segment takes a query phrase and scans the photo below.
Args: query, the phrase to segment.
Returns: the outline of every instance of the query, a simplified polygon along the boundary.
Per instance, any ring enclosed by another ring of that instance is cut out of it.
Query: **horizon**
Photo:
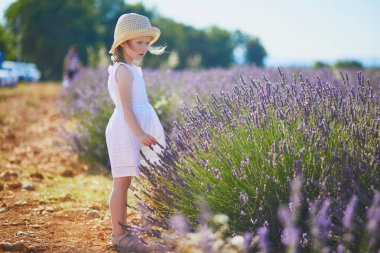
[[[208,5],[206,8],[203,0],[194,0],[190,2],[175,2],[168,0],[129,0],[125,3],[131,4],[142,3],[146,8],[154,11],[164,17],[170,18],[177,22],[192,26],[198,29],[205,29],[214,25],[227,30],[231,32],[238,29],[245,33],[259,38],[268,54],[265,62],[267,66],[282,65],[294,65],[311,66],[316,60],[332,64],[339,60],[355,60],[361,62],[365,67],[380,66],[380,35],[375,26],[377,19],[376,11],[380,9],[380,2],[373,0],[362,1],[359,5],[355,0],[344,1],[332,0],[327,3],[321,3],[317,1],[299,2],[295,0],[290,0],[285,3],[278,0],[256,1],[236,0],[232,2],[228,1],[207,0]],[[2,0],[0,7],[1,17],[0,22],[4,24],[4,12],[14,0]],[[196,11],[197,17],[193,16]],[[227,13],[230,17],[226,18]]]

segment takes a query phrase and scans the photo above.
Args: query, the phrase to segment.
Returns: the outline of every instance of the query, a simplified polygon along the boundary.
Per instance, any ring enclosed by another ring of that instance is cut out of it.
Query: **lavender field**
[[[375,69],[340,71],[333,69],[264,69],[249,67],[193,71],[169,71],[147,70],[143,71],[151,103],[155,108],[168,134],[169,146],[161,156],[162,164],[142,166],[143,175],[136,180],[144,186],[134,188],[139,200],[139,206],[133,207],[146,212],[146,222],[138,228],[149,234],[165,238],[181,252],[191,252],[196,247],[201,252],[378,252],[380,248],[380,106],[379,99],[380,71]],[[66,136],[83,159],[109,167],[104,132],[108,120],[113,110],[107,87],[107,69],[88,70],[82,72],[76,81],[62,91],[60,102],[63,114],[75,122],[74,126],[66,132]]]

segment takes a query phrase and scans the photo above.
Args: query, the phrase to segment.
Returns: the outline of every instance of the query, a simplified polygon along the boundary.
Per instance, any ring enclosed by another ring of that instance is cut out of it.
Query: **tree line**
[[[121,0],[16,0],[5,12],[5,25],[0,27],[0,49],[4,54],[6,60],[16,60],[18,55],[16,44],[20,44],[22,60],[36,63],[41,70],[44,79],[61,79],[63,58],[70,46],[76,44],[84,65],[91,66],[96,66],[100,63],[110,63],[108,51],[112,44],[114,28],[119,16],[125,13],[134,12],[147,16],[151,21],[152,25],[160,28],[162,32],[160,38],[155,45],[167,45],[167,52],[159,57],[148,54],[144,60],[144,67],[181,69],[190,68],[231,67],[234,63],[234,50],[239,47],[245,50],[243,62],[260,66],[264,66],[264,59],[267,54],[259,38],[246,34],[239,30],[231,31],[215,26],[204,29],[197,29],[191,26],[177,22],[170,18],[161,16],[154,11],[146,8],[143,4],[129,4]]]

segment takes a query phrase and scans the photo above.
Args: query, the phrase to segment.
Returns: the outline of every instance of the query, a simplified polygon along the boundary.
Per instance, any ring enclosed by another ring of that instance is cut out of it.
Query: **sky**
[[[366,65],[375,65],[380,66],[380,28],[375,25],[380,23],[380,0],[309,0],[305,1],[295,0],[193,0],[189,1],[161,0],[125,0],[131,4],[142,2],[149,9],[153,8],[163,16],[171,18],[178,22],[202,29],[214,25],[232,31],[238,29],[250,35],[258,37],[264,46],[269,56],[267,60],[268,65],[288,62],[295,63],[308,63],[320,60],[331,63],[337,60],[344,60],[355,59],[360,60]],[[0,14],[15,0],[0,0]]]

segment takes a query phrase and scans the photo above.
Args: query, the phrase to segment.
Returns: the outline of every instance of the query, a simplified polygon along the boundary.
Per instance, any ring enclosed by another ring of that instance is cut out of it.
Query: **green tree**
[[[350,68],[363,68],[363,66],[361,62],[353,60],[352,61],[348,61],[340,60],[342,61],[337,61],[334,65],[335,68],[349,69]]]
[[[167,52],[169,53],[160,56],[148,55],[144,61],[144,66],[148,61],[150,66],[155,66],[160,65],[160,62],[166,61],[171,53],[175,52],[178,56],[179,62],[175,69],[210,67],[227,67],[231,65],[232,61],[232,54],[233,50],[236,45],[230,32],[215,26],[208,29],[195,29],[194,27],[175,22],[173,19],[158,16],[151,22],[160,28],[162,32],[160,38],[156,44],[168,44]]]
[[[59,79],[61,76],[63,58],[69,46],[73,44],[76,44],[83,62],[87,63],[89,50],[96,52],[99,48],[101,39],[99,35],[101,31],[99,16],[94,0],[40,0],[37,2],[33,0],[17,0],[7,9],[5,15],[7,24],[16,34],[16,24],[18,19],[21,20],[21,30],[22,60],[35,62],[41,68],[44,79]]]
[[[233,32],[231,36],[232,36],[232,40],[234,44],[239,45],[245,44],[249,39],[250,38],[248,34],[245,33],[240,30],[237,30]]]
[[[330,65],[324,62],[320,61],[316,61],[313,65],[313,68],[317,69],[322,68],[326,68],[330,67]]]
[[[16,60],[16,46],[15,48],[16,42],[16,38],[14,34],[5,27],[0,25],[0,50],[3,54],[5,60]]]
[[[44,79],[61,79],[61,74],[63,59],[70,45],[76,44],[84,64],[96,65],[100,59],[104,62],[110,59],[108,52],[113,41],[114,29],[120,15],[132,12],[147,16],[151,21],[152,25],[159,27],[162,33],[155,45],[167,45],[166,53],[159,56],[147,54],[143,63],[145,67],[173,67],[177,69],[209,67],[229,67],[233,61],[233,51],[235,47],[247,41],[249,36],[239,31],[233,33],[215,26],[205,29],[196,29],[191,26],[176,22],[172,19],[160,16],[153,11],[145,8],[143,4],[128,5],[122,0],[39,0],[37,5],[35,0],[16,0],[6,11],[6,26],[11,31],[9,35],[18,33],[22,47],[22,60],[35,62],[42,71]],[[255,43],[249,45],[251,55],[257,55],[253,58],[262,65],[262,60],[266,53],[257,38]],[[15,49],[4,46],[4,42],[0,40],[8,57],[15,57]],[[14,46],[15,36],[3,41],[12,41]],[[0,36],[9,36],[0,30]]]
[[[182,61],[183,57],[183,53],[186,46],[182,43],[185,41],[186,36],[184,33],[184,28],[182,24],[178,23],[173,20],[169,18],[162,17],[155,15],[151,21],[152,25],[157,27],[161,30],[161,34],[159,40],[154,44],[155,46],[162,45],[167,45],[166,53],[158,56],[149,54],[148,53],[144,59],[144,66],[154,67],[158,67],[162,64],[163,65],[168,59],[170,53],[174,51],[179,52],[179,60],[180,60],[178,68],[183,68],[183,63]]]
[[[205,58],[206,57],[208,56],[203,52],[207,51],[207,47],[210,46],[207,42],[207,35],[205,31],[201,30],[195,29],[192,27],[187,26],[185,29],[187,36],[187,43],[186,47],[184,51],[186,55],[187,56],[184,56],[185,61],[184,62],[186,67],[189,68],[200,68],[204,66]]]
[[[245,44],[247,51],[247,60],[249,63],[253,63],[260,67],[264,66],[264,60],[267,55],[267,53],[265,49],[258,38],[248,38]]]
[[[232,57],[233,49],[237,46],[233,44],[232,37],[230,33],[226,30],[214,26],[207,30],[206,31],[206,41],[205,45],[202,49],[201,56],[202,54],[202,65],[207,68],[208,67],[229,67],[232,62]]]

